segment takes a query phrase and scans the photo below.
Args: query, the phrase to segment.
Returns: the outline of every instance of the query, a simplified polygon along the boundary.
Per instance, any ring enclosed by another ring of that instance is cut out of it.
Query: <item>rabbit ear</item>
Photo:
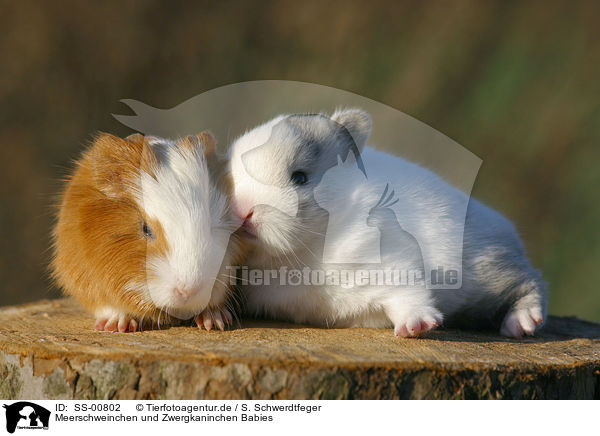
[[[342,166],[343,164],[343,162],[340,155],[338,153],[337,158],[337,164],[338,166]]]
[[[354,108],[349,109],[340,109],[335,111],[331,118],[332,120],[341,125],[350,133],[354,142],[359,150],[362,150],[372,130],[372,121],[370,115],[366,112],[360,109]]]

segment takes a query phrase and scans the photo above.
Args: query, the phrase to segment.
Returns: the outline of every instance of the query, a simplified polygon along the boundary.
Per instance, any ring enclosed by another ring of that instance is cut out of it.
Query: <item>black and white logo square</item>
[[[51,412],[43,407],[31,402],[22,401],[7,405],[2,405],[5,409],[6,423],[6,429],[8,433],[14,433],[16,429],[48,429]]]

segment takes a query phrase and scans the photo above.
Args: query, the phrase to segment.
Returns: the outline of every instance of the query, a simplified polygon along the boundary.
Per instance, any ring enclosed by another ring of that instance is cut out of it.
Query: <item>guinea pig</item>
[[[229,198],[231,187],[224,160],[215,154],[215,140],[208,131],[197,135],[175,140],[170,140],[136,134],[123,139],[104,133],[100,133],[78,161],[59,198],[59,207],[53,238],[52,276],[66,294],[76,297],[96,318],[95,329],[102,331],[136,332],[146,322],[161,324],[175,323],[194,317],[198,326],[210,330],[214,325],[222,330],[232,322],[233,315],[228,298],[231,292],[226,280],[220,278],[227,264],[239,261],[243,247],[232,233],[240,225],[230,211]]]
[[[247,132],[234,141],[229,150],[230,166],[233,182],[233,209],[243,222],[244,237],[253,244],[252,254],[248,256],[248,269],[280,271],[279,280],[246,283],[242,288],[248,312],[255,315],[332,327],[360,327],[393,328],[397,336],[417,336],[439,325],[500,328],[502,335],[518,338],[525,334],[532,335],[546,317],[545,284],[528,260],[513,224],[497,212],[453,187],[433,172],[399,157],[387,154],[366,146],[372,124],[369,114],[359,109],[337,110],[332,116],[317,114],[281,115]],[[461,281],[458,286],[429,287],[436,263],[440,265],[452,264],[461,268]],[[379,271],[412,271],[412,279],[402,283],[378,280]],[[349,271],[354,273],[354,282],[344,285],[329,272]],[[374,270],[377,280],[359,280],[357,273]],[[327,273],[326,279],[310,280],[314,271]],[[294,268],[293,284],[282,276]],[[289,213],[289,205],[296,203],[297,213]]]

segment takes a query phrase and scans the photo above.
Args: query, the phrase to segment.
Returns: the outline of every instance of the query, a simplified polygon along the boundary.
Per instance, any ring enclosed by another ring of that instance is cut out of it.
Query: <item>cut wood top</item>
[[[271,367],[302,366],[321,367],[398,369],[433,368],[440,370],[513,368],[523,370],[562,368],[600,363],[600,325],[573,318],[550,317],[546,326],[536,337],[519,340],[508,339],[492,332],[472,332],[452,330],[437,330],[415,339],[396,338],[391,330],[377,329],[325,329],[266,321],[242,320],[240,327],[226,332],[201,330],[194,326],[175,327],[124,334],[93,331],[93,318],[71,299],[60,299],[10,307],[0,308],[0,350],[7,354],[30,355],[43,359],[68,359],[74,356],[79,360],[175,361],[214,364],[244,363],[255,365],[267,364]]]

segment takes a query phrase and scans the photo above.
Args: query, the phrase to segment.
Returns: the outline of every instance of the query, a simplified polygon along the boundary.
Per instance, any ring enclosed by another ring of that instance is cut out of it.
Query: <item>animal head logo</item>
[[[17,428],[30,429],[48,429],[51,412],[43,407],[31,402],[22,401],[8,405],[4,405],[6,418],[6,428],[8,433],[14,433]]]

